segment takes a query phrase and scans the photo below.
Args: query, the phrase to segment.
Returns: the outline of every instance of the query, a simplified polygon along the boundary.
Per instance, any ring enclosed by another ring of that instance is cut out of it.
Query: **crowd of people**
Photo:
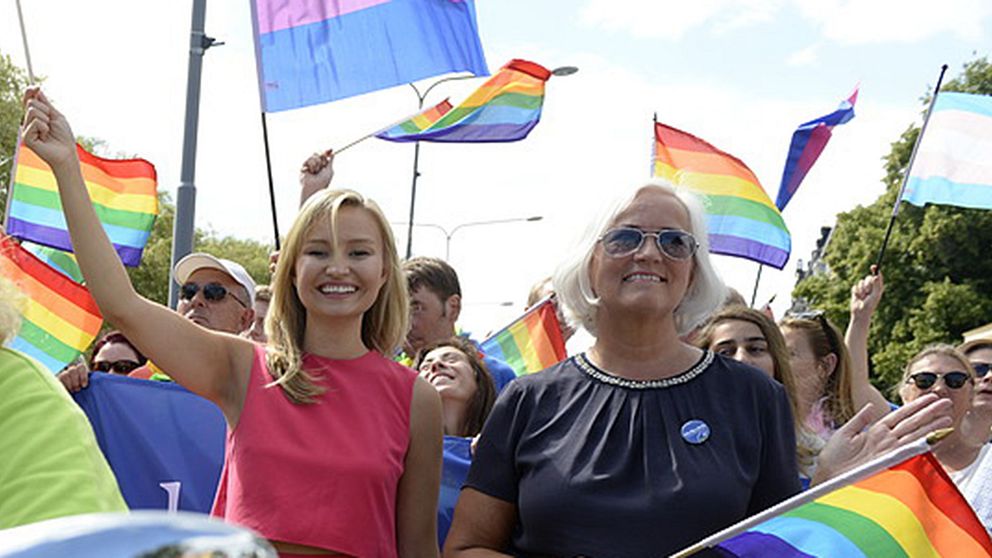
[[[442,259],[417,257],[401,263],[387,219],[375,203],[355,191],[331,189],[333,153],[317,153],[303,164],[301,209],[275,262],[271,285],[258,287],[240,264],[205,254],[192,254],[175,265],[182,298],[176,313],[136,294],[97,218],[81,178],[70,125],[38,89],[28,92],[22,140],[53,168],[79,266],[104,317],[118,329],[100,339],[87,366],[74,366],[59,375],[68,390],[85,389],[89,370],[174,381],[219,406],[228,424],[225,462],[212,513],[262,534],[285,557],[323,555],[372,556],[473,556],[654,556],[670,554],[802,491],[942,427],[955,430],[933,451],[988,530],[992,528],[992,374],[992,341],[930,347],[911,359],[896,390],[902,405],[893,405],[869,382],[868,333],[872,315],[882,299],[885,284],[876,269],[852,288],[851,319],[845,335],[819,311],[789,316],[777,324],[766,314],[735,302],[710,262],[704,212],[693,194],[658,180],[622,191],[587,228],[551,278],[536,283],[533,298],[553,295],[567,338],[582,330],[588,343],[548,370],[521,377],[456,330],[462,294],[456,271]]]

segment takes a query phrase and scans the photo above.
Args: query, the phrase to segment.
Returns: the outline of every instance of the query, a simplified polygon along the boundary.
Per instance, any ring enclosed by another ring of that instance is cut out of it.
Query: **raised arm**
[[[888,401],[882,395],[870,382],[869,375],[868,350],[867,346],[871,319],[882,297],[884,290],[883,276],[872,265],[872,273],[851,287],[850,319],[845,336],[845,341],[849,349],[852,368],[852,397],[855,408],[860,409],[871,402],[876,416],[884,416],[890,408]]]
[[[253,347],[248,340],[205,330],[165,307],[141,297],[134,289],[95,212],[80,171],[74,136],[65,117],[57,111],[39,89],[33,87],[25,95],[26,114],[22,134],[23,142],[50,165],[57,179],[60,197],[77,260],[88,287],[105,318],[114,324],[147,356],[179,383],[194,392],[218,404],[232,425],[236,423],[240,412],[252,360]]]
[[[304,162],[300,171],[301,195],[300,204],[301,208],[310,196],[329,186],[334,175],[333,166],[334,154],[331,149],[321,153],[315,153]]]

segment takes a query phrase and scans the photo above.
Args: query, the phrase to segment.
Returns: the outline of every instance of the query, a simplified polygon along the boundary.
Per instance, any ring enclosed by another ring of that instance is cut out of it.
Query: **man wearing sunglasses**
[[[186,256],[176,263],[173,275],[180,286],[180,299],[176,310],[188,319],[208,329],[230,333],[238,334],[250,328],[254,317],[253,305],[254,301],[255,283],[243,267],[237,263],[229,260],[218,258],[206,253],[194,253]]]

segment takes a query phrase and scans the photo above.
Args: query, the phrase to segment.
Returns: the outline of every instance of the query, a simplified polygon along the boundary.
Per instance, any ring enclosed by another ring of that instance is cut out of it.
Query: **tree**
[[[988,246],[992,246],[992,211],[929,205],[924,209],[903,202],[885,256],[883,267],[887,291],[873,321],[869,343],[875,383],[880,387],[892,386],[901,379],[902,368],[911,356],[926,345],[935,342],[959,343],[963,332],[992,321],[992,259],[987,257]],[[860,206],[839,215],[825,258],[831,271],[826,275],[808,277],[796,286],[793,296],[805,298],[812,306],[824,309],[835,323],[846,324],[850,285],[866,274],[877,256],[919,129],[913,124],[897,140],[884,160],[886,192],[868,207]],[[961,74],[944,85],[941,90],[980,94],[992,94],[992,64],[984,56],[964,65]],[[924,109],[929,103],[929,94],[922,98]]]

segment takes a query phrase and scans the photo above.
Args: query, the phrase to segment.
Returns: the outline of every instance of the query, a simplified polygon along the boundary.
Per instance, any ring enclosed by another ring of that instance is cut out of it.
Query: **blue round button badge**
[[[681,428],[681,434],[684,440],[691,444],[698,445],[703,443],[710,437],[710,427],[702,420],[695,419],[685,422]]]

